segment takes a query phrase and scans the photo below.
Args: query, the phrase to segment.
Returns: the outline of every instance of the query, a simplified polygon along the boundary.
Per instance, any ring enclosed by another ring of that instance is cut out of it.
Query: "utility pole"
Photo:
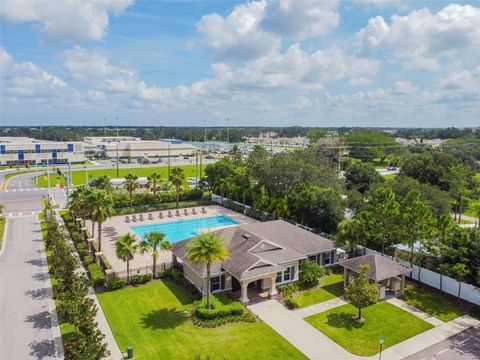
[[[85,164],[85,183],[87,186],[88,182],[88,166],[89,165]]]
[[[117,132],[116,130],[117,138],[117,142],[116,151],[117,159],[116,163],[117,173],[117,178],[119,178],[119,137],[118,120],[118,116],[116,116]]]
[[[206,121],[206,119],[204,119],[204,148],[206,147],[207,139]]]
[[[51,186],[50,176],[49,167],[49,160],[47,155],[47,176],[48,186],[48,190],[50,190]]]
[[[170,180],[170,169],[171,165],[170,160],[170,140],[168,143],[168,180]]]

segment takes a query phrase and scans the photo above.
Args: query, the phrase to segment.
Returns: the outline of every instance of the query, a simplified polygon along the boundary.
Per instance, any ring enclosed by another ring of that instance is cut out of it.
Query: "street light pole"
[[[119,178],[119,145],[118,124],[118,116],[116,117],[117,129],[117,144],[116,151],[117,159],[116,163],[117,167],[117,178]]]
[[[380,336],[380,345],[379,360],[381,360],[382,356],[382,350],[384,341],[384,337],[382,336]]]
[[[51,186],[50,178],[49,165],[49,160],[47,156],[47,176],[48,186],[48,190],[50,190]]]
[[[206,123],[206,119],[204,119],[204,149],[206,146],[207,138]]]
[[[229,145],[229,118],[227,118],[227,145]]]
[[[170,140],[168,143],[168,182],[170,179],[170,169],[171,165],[170,154]]]

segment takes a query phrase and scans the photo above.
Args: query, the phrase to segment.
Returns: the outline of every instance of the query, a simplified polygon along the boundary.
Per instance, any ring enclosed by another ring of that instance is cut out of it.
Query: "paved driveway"
[[[12,218],[8,218],[6,240],[0,253],[0,359],[49,359],[60,358],[63,350],[54,304],[46,259],[38,221],[35,215]]]

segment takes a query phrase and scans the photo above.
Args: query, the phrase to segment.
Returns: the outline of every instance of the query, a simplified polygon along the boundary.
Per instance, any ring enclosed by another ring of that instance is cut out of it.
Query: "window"
[[[328,252],[330,253],[323,253],[323,266],[332,264],[333,262],[333,252]]]
[[[280,283],[289,282],[293,281],[295,276],[294,271],[295,270],[294,266],[290,266],[277,273],[276,283]]]
[[[309,260],[318,264],[320,264],[320,254],[315,254],[317,255],[312,255],[308,257]]]
[[[213,292],[223,290],[225,289],[225,279],[224,275],[220,275],[218,276],[214,276],[210,278],[211,291]]]

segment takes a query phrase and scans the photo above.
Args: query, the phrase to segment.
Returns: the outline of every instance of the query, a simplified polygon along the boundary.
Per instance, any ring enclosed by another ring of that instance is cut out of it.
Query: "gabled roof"
[[[221,263],[211,264],[211,274],[219,273],[224,269],[240,280],[262,275],[274,274],[282,268],[281,264],[306,258],[308,255],[336,249],[334,243],[327,239],[291,224],[281,220],[277,220],[268,222],[245,224],[223,228],[213,232],[223,238],[230,253],[230,258]],[[188,258],[188,243],[192,239],[188,239],[173,244],[172,252],[185,263],[202,277],[206,276],[205,266],[192,263]]]
[[[370,254],[340,261],[338,264],[346,268],[355,272],[359,271],[361,265],[368,264],[370,269],[366,274],[368,277],[377,282],[401,275],[405,275],[411,271],[409,269],[390,259],[377,254]]]

